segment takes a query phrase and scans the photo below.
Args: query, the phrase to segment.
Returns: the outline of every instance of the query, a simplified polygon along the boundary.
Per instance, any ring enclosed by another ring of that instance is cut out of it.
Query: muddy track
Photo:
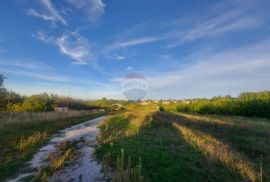
[[[96,138],[99,131],[97,127],[98,124],[106,118],[103,116],[98,118],[94,119],[72,126],[60,131],[57,135],[53,136],[47,144],[39,149],[39,151],[33,156],[32,160],[28,162],[27,168],[21,170],[21,172],[15,177],[6,181],[11,182],[16,182],[23,181],[30,176],[35,177],[41,169],[45,168],[48,164],[47,160],[48,154],[57,150],[56,148],[58,144],[65,141],[70,142],[74,142],[78,146],[76,149],[76,153],[81,155],[75,155],[71,163],[60,170],[56,172],[47,180],[53,182],[57,181],[68,182],[84,182],[101,181],[105,181],[104,176],[101,171],[101,165],[96,162],[92,155],[94,150],[94,146],[96,142]]]

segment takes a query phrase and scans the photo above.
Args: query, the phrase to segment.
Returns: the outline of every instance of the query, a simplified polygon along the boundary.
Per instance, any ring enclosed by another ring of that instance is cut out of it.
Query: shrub
[[[179,103],[176,107],[177,112],[190,112],[204,114],[212,114],[231,115],[240,116],[263,117],[270,117],[270,91],[264,91],[262,92],[253,92],[255,93],[250,92],[242,93],[236,98],[232,98],[227,96],[225,97],[215,97],[211,99],[199,99],[193,100],[189,103]]]

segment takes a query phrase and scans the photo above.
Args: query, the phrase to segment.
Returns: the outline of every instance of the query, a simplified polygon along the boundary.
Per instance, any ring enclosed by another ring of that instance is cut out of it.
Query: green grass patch
[[[135,167],[139,162],[139,158],[141,158],[141,171],[144,181],[248,181],[260,181],[261,175],[260,171],[263,170],[263,176],[264,182],[268,180],[270,176],[269,164],[270,146],[270,123],[264,120],[233,117],[210,116],[196,115],[186,115],[162,112],[155,113],[142,111],[138,111],[111,117],[104,121],[100,127],[101,132],[99,138],[99,144],[96,149],[96,156],[101,162],[105,159],[107,164],[113,169],[117,169],[117,159],[121,154],[121,149],[125,150],[124,157],[126,164],[130,156],[131,163],[131,167]],[[261,163],[260,160],[261,154],[263,158]],[[263,166],[262,170],[260,166]]]

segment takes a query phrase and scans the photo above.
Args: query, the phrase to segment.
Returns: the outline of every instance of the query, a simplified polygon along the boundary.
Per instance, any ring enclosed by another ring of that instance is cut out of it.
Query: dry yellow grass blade
[[[250,163],[243,158],[238,152],[232,150],[229,146],[218,140],[210,135],[201,132],[193,129],[190,129],[186,127],[181,125],[180,123],[174,122],[173,125],[180,133],[183,137],[189,144],[193,145],[197,148],[203,153],[210,159],[212,160],[216,160],[220,161],[230,168],[239,172],[245,180],[250,181],[256,181],[257,177],[255,170],[251,163]]]

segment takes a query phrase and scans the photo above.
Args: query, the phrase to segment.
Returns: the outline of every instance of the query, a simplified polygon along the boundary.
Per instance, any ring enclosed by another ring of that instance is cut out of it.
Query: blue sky
[[[95,99],[103,97],[118,99],[123,99],[121,82],[124,77],[131,73],[137,73],[143,75],[148,81],[148,93],[145,98],[155,99],[209,97],[230,94],[236,97],[240,92],[266,90],[270,90],[270,14],[270,1],[264,0],[166,0],[133,0],[26,0],[12,0],[1,2],[0,11],[0,72],[6,76],[5,87],[19,93],[28,95],[45,92],[72,96],[85,99]]]

